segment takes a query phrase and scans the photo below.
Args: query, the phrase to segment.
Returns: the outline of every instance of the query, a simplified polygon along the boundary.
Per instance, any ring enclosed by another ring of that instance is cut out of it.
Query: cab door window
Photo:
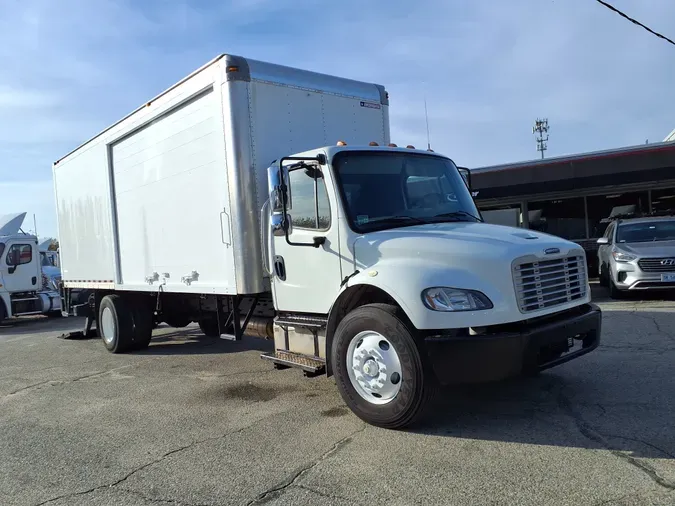
[[[6,264],[9,266],[16,266],[30,263],[32,260],[32,249],[31,245],[27,244],[15,244],[10,247],[7,253],[6,258]]]
[[[293,170],[289,174],[289,180],[291,191],[291,200],[292,208],[290,212],[293,228],[298,228],[316,230],[327,230],[330,225],[331,217],[327,191],[323,175],[319,169],[310,168]]]

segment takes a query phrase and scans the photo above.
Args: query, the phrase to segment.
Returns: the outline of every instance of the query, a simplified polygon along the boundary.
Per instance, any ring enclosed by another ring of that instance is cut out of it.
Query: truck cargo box
[[[147,291],[178,292],[182,293],[249,294],[267,291],[268,283],[262,266],[259,215],[266,198],[266,167],[283,156],[343,140],[352,144],[389,143],[388,95],[382,86],[360,82],[228,55],[221,55],[53,164],[53,170],[63,277],[65,287]]]

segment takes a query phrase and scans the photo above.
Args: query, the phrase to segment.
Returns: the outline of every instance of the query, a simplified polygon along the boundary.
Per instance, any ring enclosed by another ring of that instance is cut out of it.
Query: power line
[[[670,44],[675,45],[675,41],[653,30],[635,19],[630,17],[618,9],[606,2],[602,0],[596,0],[597,2],[618,14],[633,23],[641,27],[656,36],[669,42]]]

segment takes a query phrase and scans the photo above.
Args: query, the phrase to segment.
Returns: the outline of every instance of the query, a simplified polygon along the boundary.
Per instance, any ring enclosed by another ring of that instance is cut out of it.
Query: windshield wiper
[[[452,211],[454,212],[443,213],[435,215],[433,218],[448,218],[464,216],[469,217],[478,222],[482,222],[483,220],[479,218],[468,212],[462,210]]]
[[[411,216],[403,215],[398,215],[394,216],[389,216],[377,218],[368,221],[363,225],[378,223],[378,224],[385,223],[398,223],[408,221],[421,224],[427,224],[430,222],[424,219]]]

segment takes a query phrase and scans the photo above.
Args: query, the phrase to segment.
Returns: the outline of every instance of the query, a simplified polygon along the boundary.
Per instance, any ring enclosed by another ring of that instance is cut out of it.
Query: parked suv
[[[613,221],[608,227],[603,237],[598,239],[598,259],[600,283],[609,288],[611,298],[617,298],[624,292],[630,290],[675,289],[675,216],[662,217],[636,218]]]

